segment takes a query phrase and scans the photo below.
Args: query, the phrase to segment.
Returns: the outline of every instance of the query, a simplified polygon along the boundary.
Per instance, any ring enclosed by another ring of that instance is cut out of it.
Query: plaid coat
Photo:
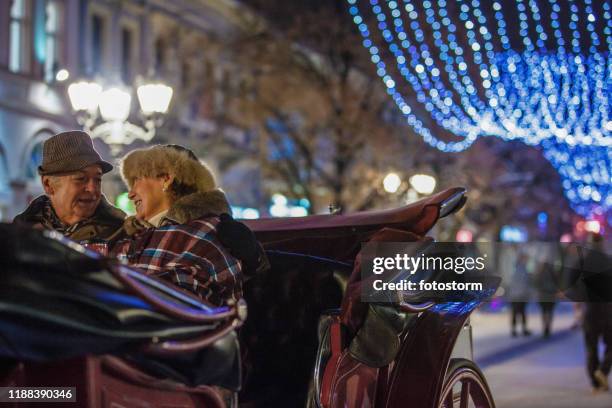
[[[120,241],[114,246],[112,254],[132,266],[140,269],[151,275],[161,277],[197,294],[213,305],[219,306],[225,304],[230,299],[236,300],[242,296],[242,281],[241,264],[221,243],[217,237],[216,226],[219,221],[218,213],[224,212],[224,207],[220,208],[209,205],[211,201],[210,193],[196,193],[178,200],[168,213],[158,228],[151,227],[137,232],[128,239]],[[127,220],[126,224],[134,225],[133,220]],[[201,205],[185,205],[195,203]]]

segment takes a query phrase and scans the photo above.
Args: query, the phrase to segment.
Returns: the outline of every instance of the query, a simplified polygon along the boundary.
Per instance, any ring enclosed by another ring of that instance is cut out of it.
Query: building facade
[[[145,79],[153,78],[162,80],[175,89],[170,115],[177,128],[190,129],[211,128],[203,112],[212,97],[202,97],[207,78],[223,76],[223,64],[213,51],[218,38],[225,38],[240,30],[245,13],[239,3],[229,0],[142,0],[138,1],[104,0],[0,0],[0,220],[9,220],[23,209],[30,200],[42,192],[37,171],[42,156],[42,143],[54,133],[79,127],[71,110],[66,90],[71,82],[85,78],[106,85],[132,86]],[[109,149],[99,140],[96,145],[105,157],[111,159]]]

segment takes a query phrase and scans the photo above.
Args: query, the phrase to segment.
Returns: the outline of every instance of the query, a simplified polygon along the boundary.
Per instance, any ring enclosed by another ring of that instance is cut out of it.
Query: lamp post
[[[163,123],[163,115],[167,112],[173,93],[173,89],[165,84],[158,82],[145,83],[137,87],[136,91],[139,102],[142,125],[137,125],[128,121],[132,106],[132,100],[131,89],[115,86],[105,89],[98,83],[87,81],[78,81],[68,86],[68,95],[79,124],[93,137],[98,137],[111,146],[113,154],[118,153],[122,145],[127,145],[138,139],[149,141],[154,137],[156,129]]]

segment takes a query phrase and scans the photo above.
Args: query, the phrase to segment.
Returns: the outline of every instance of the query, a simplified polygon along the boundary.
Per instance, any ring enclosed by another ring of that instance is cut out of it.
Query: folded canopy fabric
[[[127,349],[155,342],[196,338],[214,330],[225,321],[233,317],[228,308],[212,308],[180,289],[105,258],[57,235],[7,224],[0,224],[0,357],[31,361],[43,361],[91,353],[95,354]]]

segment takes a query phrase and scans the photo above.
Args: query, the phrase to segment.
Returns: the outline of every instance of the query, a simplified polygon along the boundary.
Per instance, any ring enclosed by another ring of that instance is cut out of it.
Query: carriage
[[[399,209],[342,215],[319,215],[300,218],[245,220],[265,249],[271,267],[262,273],[244,278],[244,299],[224,307],[210,307],[191,294],[155,278],[144,275],[53,233],[26,230],[10,225],[1,225],[0,290],[0,387],[75,387],[74,406],[85,407],[313,407],[323,408],[342,407],[495,407],[484,376],[473,361],[469,315],[486,295],[473,294],[457,302],[391,303],[367,303],[361,299],[360,251],[363,242],[424,242],[437,220],[459,210],[466,201],[465,190],[455,187]],[[21,402],[6,406],[25,407],[28,402]],[[63,406],[57,401],[48,406]]]

